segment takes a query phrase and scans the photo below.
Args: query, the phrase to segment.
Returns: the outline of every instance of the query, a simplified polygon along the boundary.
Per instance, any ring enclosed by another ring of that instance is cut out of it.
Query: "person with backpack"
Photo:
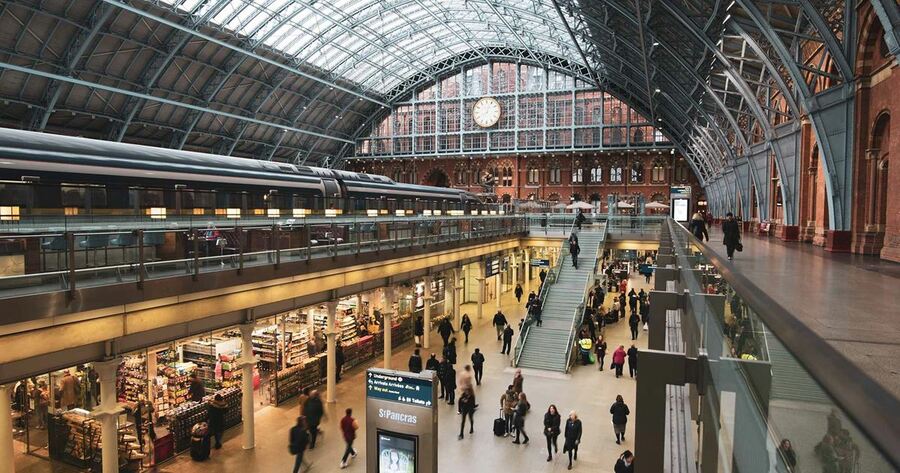
[[[420,353],[420,349],[416,348],[413,353],[410,357],[408,363],[408,370],[413,373],[420,373],[422,370],[422,359]]]
[[[576,411],[572,410],[570,413],[565,425],[565,429],[564,436],[565,440],[564,447],[564,453],[568,453],[569,462],[567,469],[571,471],[573,459],[577,461],[577,457],[578,449],[582,435],[582,422],[578,417]]]
[[[357,454],[353,447],[353,443],[356,437],[356,432],[359,428],[358,422],[352,416],[352,408],[347,408],[345,411],[345,415],[340,421],[339,426],[346,444],[346,446],[340,465],[340,469],[347,468],[349,459],[354,458],[358,455]]]
[[[625,440],[625,433],[627,422],[627,416],[630,415],[630,411],[628,407],[624,402],[622,395],[617,395],[615,403],[613,403],[610,409],[610,413],[612,416],[612,422],[614,426],[614,432],[616,436],[616,443],[619,444]]]
[[[544,417],[544,434],[547,440],[548,462],[552,460],[552,455],[554,452],[558,453],[558,449],[557,440],[560,433],[561,417],[556,406],[551,403]]]
[[[289,450],[291,454],[295,456],[295,460],[293,469],[293,473],[299,473],[302,466],[306,466],[308,472],[312,465],[311,463],[304,462],[304,454],[307,448],[309,442],[309,438],[307,430],[306,417],[298,416],[296,425],[290,429],[289,440]]]

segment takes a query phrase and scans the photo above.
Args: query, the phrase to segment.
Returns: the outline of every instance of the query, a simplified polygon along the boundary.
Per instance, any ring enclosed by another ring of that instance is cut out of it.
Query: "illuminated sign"
[[[368,370],[367,375],[366,394],[368,398],[373,398],[410,405],[422,407],[431,407],[433,402],[433,384],[431,380],[407,376],[402,373],[390,373]],[[389,420],[396,420],[390,417],[391,411],[387,410],[385,414]],[[415,418],[411,423],[416,423]],[[379,412],[379,417],[383,413]]]

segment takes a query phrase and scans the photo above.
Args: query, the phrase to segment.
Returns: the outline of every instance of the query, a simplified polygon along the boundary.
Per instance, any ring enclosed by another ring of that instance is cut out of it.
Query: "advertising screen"
[[[378,473],[416,473],[416,457],[417,453],[415,437],[403,435],[378,429],[377,436],[378,458]]]
[[[673,217],[675,221],[683,222],[687,222],[689,218],[688,214],[689,212],[688,207],[689,199],[673,199],[672,203]]]

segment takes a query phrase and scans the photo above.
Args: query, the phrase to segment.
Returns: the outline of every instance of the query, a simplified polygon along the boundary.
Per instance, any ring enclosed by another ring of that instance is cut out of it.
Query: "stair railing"
[[[580,302],[573,317],[567,342],[567,348],[565,372],[568,373],[571,368],[573,362],[576,354],[575,346],[577,342],[576,337],[577,332],[582,324],[582,319],[590,290],[595,286],[596,278],[601,252],[601,248],[605,239],[598,244],[597,252],[597,256],[594,260],[591,275],[588,282],[585,286],[583,294]]]

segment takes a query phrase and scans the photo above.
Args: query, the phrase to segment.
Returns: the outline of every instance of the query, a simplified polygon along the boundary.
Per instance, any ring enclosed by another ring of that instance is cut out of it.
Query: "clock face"
[[[473,119],[480,127],[485,128],[493,126],[498,122],[501,115],[501,105],[495,98],[486,97],[478,100],[472,108]]]

